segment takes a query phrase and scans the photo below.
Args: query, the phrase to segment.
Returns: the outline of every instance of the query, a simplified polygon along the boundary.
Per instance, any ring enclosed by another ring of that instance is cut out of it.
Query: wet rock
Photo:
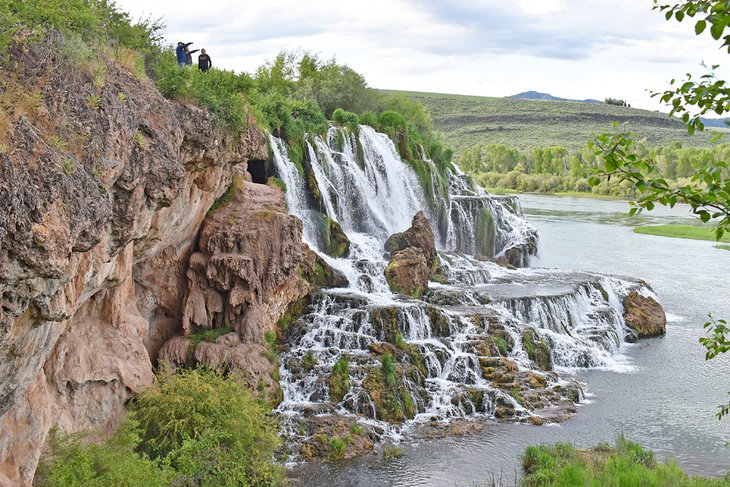
[[[438,266],[438,256],[436,252],[434,235],[429,223],[422,211],[418,212],[413,218],[411,227],[404,232],[391,235],[385,243],[385,250],[393,257],[385,271],[385,277],[392,291],[417,298],[421,298],[426,290],[429,282]]]
[[[327,255],[337,258],[348,256],[350,249],[350,241],[338,222],[321,213],[316,213],[316,237],[318,241],[318,247],[324,251]]]
[[[373,426],[357,422],[355,418],[330,415],[321,415],[306,419],[300,424],[301,432],[307,438],[300,446],[299,453],[306,459],[311,460],[316,458],[324,460],[336,460],[353,458],[373,450],[375,441],[379,439],[383,432],[378,433]]]
[[[650,297],[643,296],[635,291],[631,291],[624,301],[624,319],[627,325],[636,332],[639,338],[652,337],[660,336],[666,333],[666,316],[662,307],[657,301]]]
[[[527,328],[522,333],[523,347],[529,358],[535,362],[541,370],[548,371],[553,369],[551,349],[548,342],[538,335],[537,331],[533,328]]]
[[[396,350],[395,346],[393,344],[385,342],[376,342],[369,345],[369,351],[374,354],[379,356],[388,354],[393,355],[395,354]]]

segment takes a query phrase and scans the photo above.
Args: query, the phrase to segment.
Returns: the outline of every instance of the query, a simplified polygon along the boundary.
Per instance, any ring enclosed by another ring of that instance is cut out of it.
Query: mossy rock
[[[409,392],[403,384],[402,377],[402,370],[400,366],[397,369],[397,378],[395,384],[391,386],[387,384],[385,376],[381,367],[376,367],[370,370],[363,381],[363,387],[369,394],[375,406],[377,419],[391,423],[401,423],[414,417],[417,412],[415,404]]]
[[[398,321],[400,312],[398,308],[394,306],[373,309],[371,313],[371,323],[378,339],[392,344],[396,344],[396,338],[399,332],[398,325]]]
[[[547,341],[538,335],[537,331],[533,328],[527,328],[522,333],[522,337],[523,347],[527,354],[529,359],[535,362],[541,370],[548,371],[553,370],[551,351],[550,347]]]
[[[349,360],[345,357],[341,357],[335,364],[329,379],[330,395],[334,402],[340,402],[349,391],[350,387]]]
[[[323,288],[344,287],[348,286],[349,282],[345,276],[339,271],[333,268],[328,264],[317,254],[313,264],[305,265],[300,266],[298,273],[300,277],[318,288]]]
[[[495,255],[496,246],[497,230],[493,215],[488,208],[483,208],[480,213],[477,219],[476,225],[475,240],[476,246],[475,250],[477,255],[482,255],[487,257],[491,257]]]
[[[434,306],[429,306],[427,312],[432,336],[439,337],[447,337],[451,335],[450,323],[447,315],[440,309]]]
[[[322,250],[328,255],[337,258],[348,256],[350,249],[350,241],[338,222],[321,213],[316,212],[316,225],[318,244]]]

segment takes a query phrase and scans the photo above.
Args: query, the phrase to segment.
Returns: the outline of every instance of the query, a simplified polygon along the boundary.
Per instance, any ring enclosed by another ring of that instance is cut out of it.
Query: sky
[[[325,0],[275,0],[242,2],[234,0],[116,0],[117,5],[137,19],[143,17],[162,18],[166,25],[165,37],[169,43],[194,41],[192,48],[205,48],[216,67],[249,73],[284,49],[306,51],[327,60],[333,57],[362,74],[373,88],[503,97],[532,90],[572,99],[602,99],[609,97],[627,100],[634,107],[666,111],[649,92],[665,90],[670,79],[684,79],[686,72],[698,76],[707,72],[700,64],[721,64],[729,57],[708,34],[696,37],[692,20],[666,22],[662,13],[652,10],[652,0],[363,0],[356,2]]]

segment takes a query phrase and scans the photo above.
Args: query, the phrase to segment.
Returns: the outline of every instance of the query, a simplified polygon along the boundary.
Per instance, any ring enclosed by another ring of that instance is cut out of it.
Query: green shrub
[[[279,178],[278,177],[270,176],[267,181],[267,185],[278,188],[279,189],[283,192],[286,193],[287,188],[285,182]]]
[[[353,130],[357,128],[359,121],[357,114],[350,112],[344,110],[338,107],[333,113],[333,121],[336,125],[349,127]]]
[[[331,457],[339,459],[344,456],[345,449],[349,441],[349,437],[345,437],[343,438],[336,438],[330,439],[329,444],[329,452]]]
[[[403,456],[403,452],[396,446],[392,445],[388,445],[383,448],[382,455],[384,460],[389,460],[397,458]]]
[[[175,472],[161,462],[152,461],[134,451],[139,442],[139,425],[131,420],[126,420],[113,436],[107,439],[96,438],[93,443],[89,433],[84,434],[64,435],[52,429],[49,443],[50,447],[50,455],[41,459],[35,478],[34,485],[45,487],[105,486],[109,485],[134,487],[143,485],[152,487],[169,485]]]
[[[542,445],[528,447],[522,455],[522,462],[524,473],[522,485],[527,487],[603,485],[612,486],[689,486],[727,487],[727,481],[700,477],[688,477],[678,466],[675,461],[659,464],[655,461],[653,453],[619,435],[613,447],[606,443],[600,443],[590,450],[578,450],[570,443],[557,443],[552,446]]]
[[[271,330],[267,330],[264,335],[264,338],[270,350],[275,353],[277,350],[277,339],[276,334],[275,332]]]
[[[378,128],[378,119],[377,115],[373,112],[368,111],[362,113],[358,118],[358,124],[363,125],[367,125],[377,130]]]
[[[269,485],[280,481],[282,477],[281,469],[271,463],[274,448],[279,444],[275,420],[267,415],[267,410],[242,384],[205,369],[180,370],[174,374],[162,372],[155,385],[139,394],[130,404],[130,416],[139,422],[142,440],[137,450],[153,459],[165,460],[173,468],[201,485]]]
[[[378,123],[381,130],[391,136],[397,136],[405,134],[406,126],[405,120],[400,113],[393,111],[385,111],[380,113]]]

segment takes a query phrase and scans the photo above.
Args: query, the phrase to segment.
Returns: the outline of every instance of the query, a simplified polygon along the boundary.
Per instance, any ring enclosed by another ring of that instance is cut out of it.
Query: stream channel
[[[724,355],[706,363],[703,348],[698,342],[709,311],[717,318],[730,318],[730,283],[726,277],[730,266],[730,251],[713,248],[715,243],[635,234],[632,229],[637,225],[693,222],[687,207],[661,208],[629,218],[627,202],[528,194],[520,196],[526,219],[536,227],[540,235],[539,255],[531,261],[531,266],[596,272],[642,278],[651,285],[668,314],[667,336],[623,345],[617,365],[609,369],[578,369],[570,372],[586,386],[588,398],[572,419],[562,424],[537,427],[525,424],[488,422],[481,432],[435,439],[406,439],[398,445],[404,455],[386,462],[376,453],[353,460],[300,466],[290,472],[298,485],[374,486],[379,485],[485,485],[492,478],[511,486],[520,475],[519,456],[527,445],[569,441],[586,448],[600,441],[612,441],[619,432],[653,450],[659,458],[675,458],[688,473],[714,476],[730,470],[730,419],[716,419],[717,405],[727,399],[726,391],[730,390],[730,357]]]

